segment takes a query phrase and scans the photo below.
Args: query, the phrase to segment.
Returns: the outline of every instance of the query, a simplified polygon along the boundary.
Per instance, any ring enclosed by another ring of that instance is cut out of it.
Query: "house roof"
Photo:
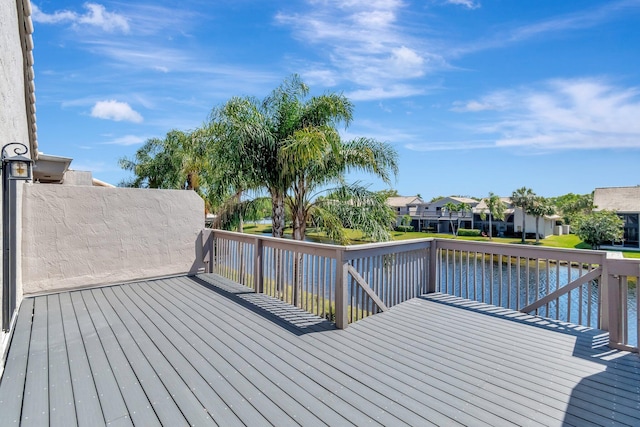
[[[387,204],[392,207],[404,207],[411,204],[415,204],[419,203],[422,204],[423,202],[421,198],[417,196],[396,196],[387,198]]]
[[[472,204],[478,203],[479,202],[475,199],[464,197],[457,197],[453,196],[448,198],[457,201],[461,203]]]
[[[618,187],[596,188],[594,192],[594,205],[596,210],[612,210],[618,212],[640,212],[640,186],[636,186],[632,187]]]
[[[30,0],[19,0],[17,3],[18,14],[20,33],[20,37],[24,60],[23,64],[24,72],[25,96],[28,126],[29,126],[29,141],[31,157],[36,160],[38,156],[38,147],[36,117],[36,104],[34,77],[33,39],[32,37],[33,29],[33,24],[31,18],[31,7]]]

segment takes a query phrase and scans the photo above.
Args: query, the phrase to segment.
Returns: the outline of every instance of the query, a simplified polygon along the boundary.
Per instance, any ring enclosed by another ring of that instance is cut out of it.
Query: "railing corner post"
[[[429,253],[428,278],[427,293],[435,293],[437,289],[438,266],[437,259],[437,240],[433,239],[430,246]]]
[[[602,323],[601,328],[609,333],[609,346],[615,349],[621,341],[621,319],[622,311],[620,305],[621,298],[619,282],[616,277],[609,274],[608,257],[606,254],[603,261],[602,277],[603,293],[603,304]]]
[[[345,329],[348,325],[348,304],[347,306],[348,296],[347,288],[348,262],[344,262],[344,249],[342,248],[337,250],[336,263],[336,274],[335,285],[336,289],[335,298],[335,324],[338,329]]]
[[[258,236],[255,241],[254,272],[254,289],[256,293],[263,293],[264,289],[263,264],[263,241]]]

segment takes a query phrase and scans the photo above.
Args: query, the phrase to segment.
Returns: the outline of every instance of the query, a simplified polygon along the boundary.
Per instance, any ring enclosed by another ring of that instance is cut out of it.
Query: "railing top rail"
[[[628,259],[624,258],[620,259],[616,258],[607,258],[608,274],[614,275],[627,276],[638,276],[640,273],[640,259]]]
[[[606,256],[606,251],[578,249],[544,247],[534,246],[536,247],[515,244],[461,240],[444,239],[436,238],[438,248],[481,252],[491,254],[545,259],[566,260],[589,263],[601,263]]]
[[[500,255],[590,263],[599,264],[606,260],[609,267],[609,274],[634,276],[638,274],[639,259],[621,259],[611,258],[606,251],[529,246],[514,244],[433,238],[427,238],[364,244],[346,246],[323,243],[300,241],[234,232],[215,229],[205,229],[215,236],[225,237],[238,241],[250,243],[260,240],[264,246],[335,258],[338,252],[342,252],[345,260],[349,260],[364,257],[416,250],[430,247],[435,242],[438,248]]]

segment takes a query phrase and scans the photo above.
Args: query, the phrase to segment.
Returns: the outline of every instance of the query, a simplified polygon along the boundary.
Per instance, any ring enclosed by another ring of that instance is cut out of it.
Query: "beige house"
[[[404,216],[408,214],[412,217],[412,224],[415,228],[417,224],[413,225],[413,218],[417,216],[419,211],[424,204],[423,200],[418,196],[396,196],[388,198],[386,203],[396,212],[396,225],[400,225]]]
[[[640,248],[639,230],[640,224],[640,186],[632,187],[620,187],[596,188],[594,192],[594,205],[596,210],[610,210],[616,212],[624,222],[624,235],[622,244],[626,247],[633,248]]]

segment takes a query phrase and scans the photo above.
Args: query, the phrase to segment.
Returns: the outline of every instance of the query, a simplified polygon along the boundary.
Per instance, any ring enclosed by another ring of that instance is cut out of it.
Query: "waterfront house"
[[[639,230],[640,228],[640,186],[634,186],[632,187],[618,187],[596,188],[594,192],[594,203],[595,210],[610,210],[616,212],[624,222],[624,234],[622,242],[610,242],[615,246],[622,246],[630,248],[640,248]]]

